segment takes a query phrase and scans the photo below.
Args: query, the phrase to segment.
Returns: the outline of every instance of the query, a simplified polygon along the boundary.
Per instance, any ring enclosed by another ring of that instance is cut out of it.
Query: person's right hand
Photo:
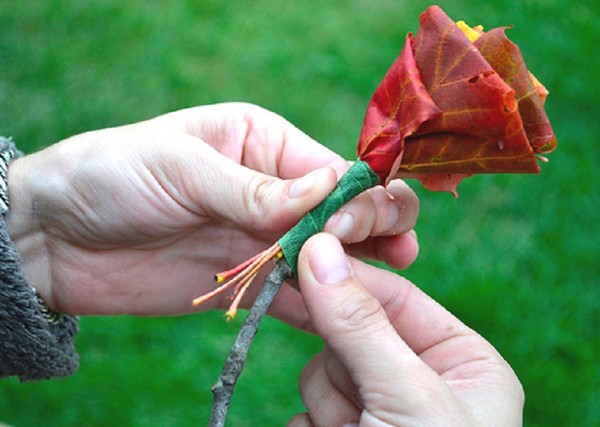
[[[348,162],[272,112],[248,104],[234,103],[197,107],[170,113],[140,123],[80,134],[11,163],[8,179],[11,207],[6,219],[10,236],[22,257],[25,276],[52,309],[71,314],[131,314],[154,315],[194,312],[192,300],[214,288],[213,276],[270,246],[332,190],[337,180],[349,167]],[[418,199],[405,183],[396,179],[385,188],[378,186],[349,202],[326,224],[326,230],[337,235],[355,255],[380,260],[400,268],[413,262],[418,248],[412,230],[417,217]],[[308,319],[299,293],[284,286],[270,312],[299,327]],[[229,305],[224,294],[200,306],[200,310]],[[260,286],[260,276],[245,300],[246,307]]]
[[[398,275],[355,261],[349,262],[338,240],[329,234],[319,234],[308,241],[301,251],[298,265],[300,289],[314,327],[326,342],[326,349],[314,358],[304,370],[300,383],[303,400],[308,412],[294,417],[287,427],[320,426],[324,427],[345,426],[377,427],[394,426],[522,426],[523,390],[513,370],[495,349],[482,337],[466,326],[415,286]]]

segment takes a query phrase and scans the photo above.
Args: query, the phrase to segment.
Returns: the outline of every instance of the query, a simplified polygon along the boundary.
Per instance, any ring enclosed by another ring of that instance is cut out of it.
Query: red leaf
[[[421,22],[415,45],[415,58],[423,81],[429,94],[437,105],[444,113],[436,119],[428,122],[418,130],[418,134],[428,134],[438,132],[459,132],[495,138],[499,140],[504,138],[504,131],[510,117],[510,113],[518,110],[514,94],[514,90],[499,77],[485,59],[453,21],[438,8],[431,7],[421,17]]]
[[[422,123],[437,116],[441,113],[429,96],[420,78],[413,53],[413,36],[407,35],[404,48],[392,66],[375,92],[368,106],[358,145],[358,157],[367,163],[380,178],[382,183],[386,183],[392,178],[400,164],[405,138],[413,134]]]

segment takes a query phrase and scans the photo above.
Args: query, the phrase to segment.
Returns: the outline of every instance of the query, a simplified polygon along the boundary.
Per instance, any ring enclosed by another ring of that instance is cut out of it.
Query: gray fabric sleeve
[[[0,136],[0,211],[0,378],[17,375],[22,381],[44,379],[67,376],[76,371],[79,365],[79,358],[74,349],[74,338],[77,332],[77,317],[53,313],[47,309],[35,291],[28,283],[22,274],[20,258],[7,232],[4,216],[8,208],[8,196],[6,190],[6,173],[9,161],[21,155],[10,140]]]

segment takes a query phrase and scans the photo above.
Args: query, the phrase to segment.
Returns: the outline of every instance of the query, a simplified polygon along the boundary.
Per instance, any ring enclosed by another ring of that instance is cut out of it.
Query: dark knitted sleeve
[[[8,164],[13,157],[20,154],[9,139],[0,137],[0,203],[0,377],[17,376],[22,380],[30,380],[45,379],[70,375],[78,368],[79,359],[74,350],[74,337],[77,332],[77,317],[54,313],[47,309],[33,288],[28,283],[20,270],[20,258],[7,233],[4,215],[8,208],[8,198],[6,194],[6,171]]]

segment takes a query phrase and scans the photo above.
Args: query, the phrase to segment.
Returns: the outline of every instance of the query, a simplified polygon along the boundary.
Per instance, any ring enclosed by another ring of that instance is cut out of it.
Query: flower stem
[[[332,192],[316,207],[308,213],[291,229],[279,240],[284,257],[295,274],[299,252],[302,246],[309,237],[322,231],[327,221],[335,212],[352,199],[370,188],[375,186],[380,183],[379,177],[365,161],[357,160],[351,167],[341,178]]]
[[[227,412],[236,383],[245,365],[250,345],[258,330],[260,323],[281,287],[286,278],[291,277],[292,271],[284,259],[280,259],[266,278],[252,307],[242,326],[226,360],[217,382],[212,389],[214,398],[209,427],[220,427],[225,426]]]

